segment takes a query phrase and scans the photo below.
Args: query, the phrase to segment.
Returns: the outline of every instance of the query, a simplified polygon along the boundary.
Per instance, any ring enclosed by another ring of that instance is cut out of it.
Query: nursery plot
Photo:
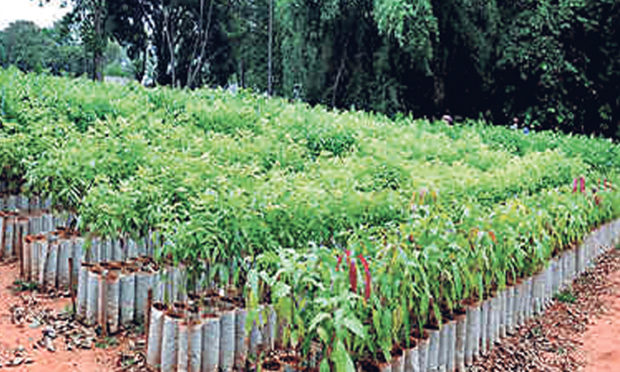
[[[89,324],[98,324],[114,332],[144,319],[146,290],[153,290],[157,304],[150,307],[150,364],[182,369],[186,366],[231,369],[274,347],[287,353],[274,353],[266,365],[272,367],[301,360],[312,360],[323,369],[352,370],[354,364],[410,370],[416,362],[420,368],[461,368],[528,317],[544,309],[552,295],[596,257],[618,232],[618,224],[605,225],[581,250],[566,250],[594,228],[620,216],[617,164],[618,145],[602,139],[533,133],[529,135],[476,124],[455,126],[401,118],[396,120],[361,112],[340,112],[243,93],[234,94],[217,90],[186,91],[109,85],[1,70],[0,80],[4,88],[0,150],[4,250],[19,248],[29,275],[66,287],[67,257],[82,257],[77,268],[79,315]],[[44,245],[35,233],[22,251],[19,215],[25,211],[17,194],[51,200],[45,208],[74,215],[70,222],[84,240],[85,256],[62,242]],[[196,299],[214,293],[226,304],[206,312],[188,315]],[[139,268],[130,258],[143,255],[148,247],[158,268]],[[205,340],[221,340],[217,351]],[[105,261],[125,261],[118,267]],[[144,243],[158,235],[157,244]]]

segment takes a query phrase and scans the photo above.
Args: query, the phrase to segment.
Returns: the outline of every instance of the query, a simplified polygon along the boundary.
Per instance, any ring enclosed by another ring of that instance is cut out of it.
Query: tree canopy
[[[517,117],[520,124],[532,127],[619,136],[620,40],[619,34],[620,2],[616,0],[523,0],[508,2],[488,0],[135,0],[130,2],[118,0],[74,0],[74,10],[67,18],[68,23],[80,24],[82,41],[91,54],[93,76],[97,75],[98,56],[108,40],[113,39],[122,45],[133,62],[135,77],[141,81],[146,77],[158,84],[193,88],[205,85],[235,84],[260,91],[268,91],[270,75],[274,94],[340,108],[357,108],[393,114],[404,112],[419,116],[439,116],[445,114],[485,118],[496,123],[512,124]],[[0,55],[8,55],[11,46],[4,42]]]

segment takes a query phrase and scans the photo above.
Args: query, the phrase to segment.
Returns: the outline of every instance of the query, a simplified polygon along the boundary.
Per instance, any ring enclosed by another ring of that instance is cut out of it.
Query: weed
[[[118,340],[114,337],[109,337],[109,336],[99,340],[95,343],[95,347],[99,348],[104,349],[118,345]]]
[[[575,295],[572,293],[572,289],[568,288],[570,289],[565,289],[554,296],[555,299],[563,303],[571,303],[569,304],[575,303],[576,299]]]
[[[38,283],[34,282],[26,281],[20,280],[22,279],[18,279],[13,282],[13,286],[12,288],[14,292],[35,291],[38,287]]]

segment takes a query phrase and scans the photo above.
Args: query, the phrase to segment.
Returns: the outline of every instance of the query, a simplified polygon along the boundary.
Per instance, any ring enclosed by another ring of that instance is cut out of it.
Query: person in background
[[[513,118],[513,124],[509,127],[513,130],[517,130],[518,128],[519,119],[516,117]]]
[[[448,114],[446,114],[442,116],[442,122],[443,120],[446,124],[451,125],[453,124],[453,117]]]

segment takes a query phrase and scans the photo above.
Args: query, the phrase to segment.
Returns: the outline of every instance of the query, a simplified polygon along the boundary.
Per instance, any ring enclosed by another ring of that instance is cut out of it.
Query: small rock
[[[48,337],[53,339],[56,338],[56,332],[54,328],[49,326],[48,326],[42,331],[44,336]]]
[[[45,346],[47,350],[51,352],[55,352],[56,350],[51,338],[45,338]]]

